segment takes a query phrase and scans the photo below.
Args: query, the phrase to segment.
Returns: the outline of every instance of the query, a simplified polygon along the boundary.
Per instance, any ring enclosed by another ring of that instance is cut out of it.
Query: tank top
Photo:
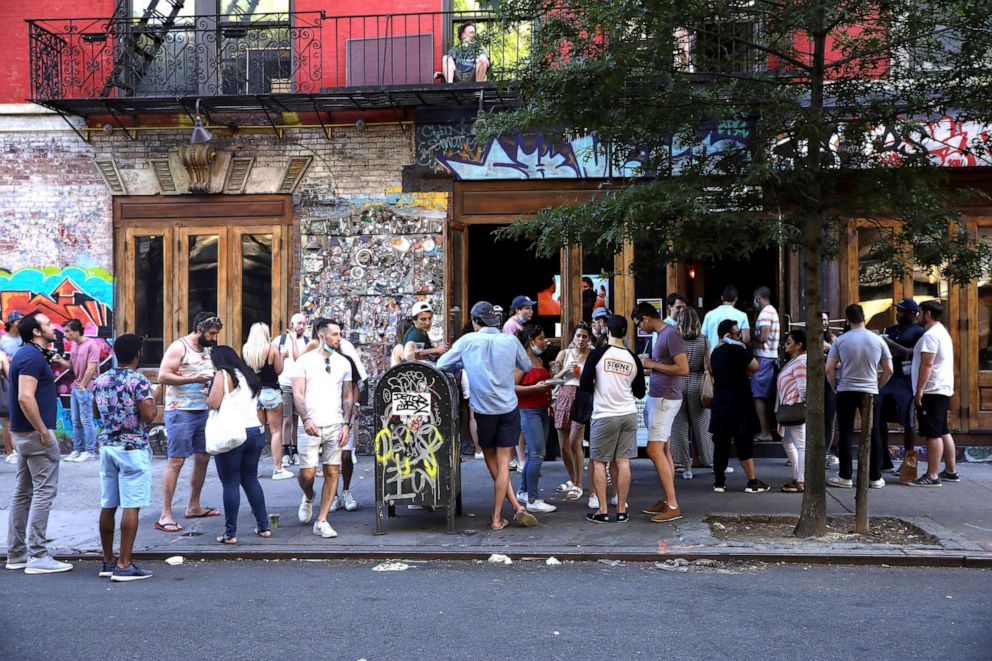
[[[237,377],[238,387],[228,392],[225,396],[226,404],[232,406],[237,413],[238,419],[242,421],[245,429],[261,427],[257,411],[257,397],[253,395],[247,384],[244,375],[238,370],[234,370]],[[221,376],[228,377],[228,372],[222,372]]]
[[[200,383],[195,383],[178,386],[167,386],[165,406],[166,410],[207,410],[207,404],[208,384]],[[203,374],[213,374],[214,368],[209,353],[206,349],[197,352],[184,337],[179,340],[183,345],[184,353],[177,371],[178,375],[183,377],[196,376]]]
[[[264,388],[279,389],[278,375],[276,373],[273,364],[266,362],[258,372],[261,382],[261,386]]]
[[[536,409],[549,407],[551,403],[551,388],[546,388],[539,392],[518,396],[518,406],[522,409]],[[551,377],[548,369],[542,368],[533,368],[524,375],[521,381],[520,385],[533,385]]]

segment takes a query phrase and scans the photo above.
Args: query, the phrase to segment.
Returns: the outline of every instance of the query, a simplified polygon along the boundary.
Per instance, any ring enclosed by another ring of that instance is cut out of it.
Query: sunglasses
[[[330,360],[330,356],[329,356],[324,359],[325,365],[325,372],[328,374],[332,373],[331,372]]]
[[[219,329],[223,327],[223,324],[220,318],[216,316],[212,316],[202,321],[198,324],[198,328],[204,330],[215,327]]]

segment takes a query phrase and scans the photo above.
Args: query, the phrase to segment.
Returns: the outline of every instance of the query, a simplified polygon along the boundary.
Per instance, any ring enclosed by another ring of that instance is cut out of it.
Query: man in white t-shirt
[[[756,440],[765,441],[772,441],[770,419],[776,384],[775,364],[779,356],[780,324],[778,312],[770,303],[771,290],[767,287],[762,285],[754,291],[754,306],[759,312],[755,322],[755,332],[752,337],[753,355],[758,362],[758,370],[751,376],[751,387],[754,404],[760,427]]]
[[[735,307],[738,296],[738,291],[735,286],[729,285],[724,288],[721,297],[722,303],[705,315],[700,332],[709,338],[710,354],[718,346],[722,339],[718,333],[719,324],[723,321],[729,319],[734,321],[741,333],[741,341],[747,346],[750,342],[750,327],[747,315]]]
[[[306,317],[301,313],[296,313],[291,317],[290,328],[273,340],[273,344],[280,350],[283,358],[283,369],[278,378],[283,400],[283,415],[282,428],[283,450],[282,468],[287,468],[291,463],[298,462],[298,455],[296,451],[296,441],[298,434],[298,412],[294,406],[292,381],[294,372],[294,363],[307,349],[309,339],[305,334]]]
[[[920,438],[927,443],[928,471],[918,479],[908,482],[909,486],[926,487],[940,487],[942,481],[959,482],[960,478],[956,472],[956,450],[953,438],[949,432],[947,420],[951,398],[954,392],[953,344],[950,335],[942,323],[943,307],[938,300],[929,300],[920,304],[921,320],[925,332],[913,348],[912,381]],[[945,470],[938,473],[942,457],[945,465]]]
[[[353,415],[352,364],[340,351],[341,341],[341,325],[335,321],[321,318],[314,321],[313,330],[319,347],[304,354],[297,359],[294,367],[293,384],[294,405],[302,416],[306,435],[299,440],[300,470],[298,478],[303,494],[297,517],[304,524],[312,518],[314,493],[313,484],[317,465],[322,465],[324,481],[319,512],[313,528],[313,534],[326,538],[337,537],[336,533],[326,519],[336,490],[343,448],[348,444]]]
[[[580,386],[581,391],[593,394],[593,408],[590,424],[590,457],[592,462],[594,487],[598,500],[598,510],[587,514],[587,520],[597,523],[607,523],[611,520],[608,513],[606,467],[608,463],[616,465],[617,522],[628,522],[627,501],[631,481],[630,460],[637,456],[637,400],[644,397],[646,389],[643,369],[640,359],[622,344],[628,327],[625,317],[613,315],[606,320],[609,336],[608,344],[591,352],[582,371]]]

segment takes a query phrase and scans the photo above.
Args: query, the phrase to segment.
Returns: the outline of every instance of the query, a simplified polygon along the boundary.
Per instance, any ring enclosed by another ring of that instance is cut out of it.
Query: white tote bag
[[[227,372],[223,370],[218,370],[217,375],[223,379],[224,389],[224,397],[218,410],[209,411],[205,429],[205,441],[207,454],[215,455],[227,452],[238,447],[247,440],[246,429],[239,419],[229,396]]]

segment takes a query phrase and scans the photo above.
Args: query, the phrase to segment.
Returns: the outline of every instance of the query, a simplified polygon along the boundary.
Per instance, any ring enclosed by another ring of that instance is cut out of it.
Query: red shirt
[[[551,388],[546,388],[538,392],[522,395],[518,395],[518,407],[524,409],[533,409],[546,408],[551,405]],[[539,368],[533,368],[524,375],[519,385],[527,386],[535,384],[550,378],[552,374],[546,369],[541,367]]]

